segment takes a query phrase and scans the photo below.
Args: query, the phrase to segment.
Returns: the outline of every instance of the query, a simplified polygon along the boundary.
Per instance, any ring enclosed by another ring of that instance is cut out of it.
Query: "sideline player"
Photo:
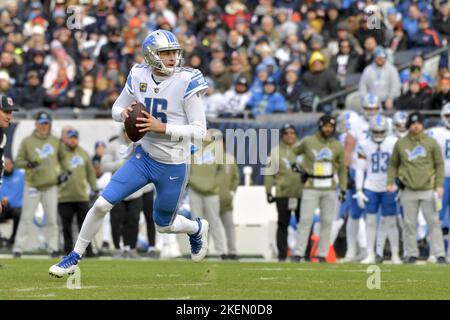
[[[377,225],[377,214],[381,206],[381,231],[387,234],[391,246],[392,256],[392,263],[399,264],[402,262],[399,256],[399,237],[396,218],[397,212],[396,199],[396,192],[386,192],[387,182],[387,172],[392,151],[397,140],[396,136],[388,135],[389,125],[386,117],[380,114],[371,119],[369,126],[370,137],[360,141],[357,147],[358,159],[355,183],[357,191],[356,198],[358,205],[361,209],[365,209],[366,215],[367,249],[368,256],[361,263],[371,264],[375,262],[375,244]]]
[[[443,229],[443,233],[447,236],[449,232],[450,222],[449,212],[450,206],[450,103],[448,103],[443,106],[441,113],[441,118],[444,126],[439,126],[431,128],[425,132],[435,139],[441,147],[442,153],[444,159],[445,167],[444,190],[442,201],[442,206],[439,217],[441,222],[441,228]],[[448,247],[446,252],[449,252]]]
[[[146,110],[138,120],[146,122],[135,124],[142,132],[146,132],[145,136],[129,150],[129,159],[113,176],[109,183],[88,213],[81,230],[74,250],[60,262],[50,267],[49,274],[59,277],[73,273],[86,248],[100,227],[105,215],[117,203],[127,196],[149,183],[153,182],[157,193],[153,213],[157,231],[164,233],[188,233],[191,246],[191,256],[194,261],[200,261],[206,256],[209,224],[205,219],[190,220],[181,215],[177,215],[177,210],[188,180],[189,167],[187,163],[190,153],[190,139],[204,139],[206,131],[206,121],[202,97],[207,88],[207,84],[199,70],[180,67],[182,63],[182,49],[174,34],[165,30],[156,30],[147,36],[143,44],[143,52],[145,63],[133,66],[127,79],[125,87],[113,106],[112,116],[115,121],[122,122],[128,117],[128,112],[132,111],[131,105],[137,101],[146,105]]]

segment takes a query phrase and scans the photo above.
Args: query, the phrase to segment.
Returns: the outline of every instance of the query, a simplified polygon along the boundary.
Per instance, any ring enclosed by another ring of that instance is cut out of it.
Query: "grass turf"
[[[207,299],[217,300],[226,299],[284,300],[301,299],[450,299],[450,266],[442,265],[381,265],[381,289],[368,290],[367,281],[371,274],[367,274],[367,266],[355,264],[306,264],[257,262],[226,262],[209,260],[198,264],[187,260],[159,261],[144,260],[134,261],[85,259],[81,263],[81,289],[67,289],[67,278],[58,279],[48,276],[48,267],[57,260],[41,259],[0,259],[0,300],[13,299],[190,299],[198,300]]]

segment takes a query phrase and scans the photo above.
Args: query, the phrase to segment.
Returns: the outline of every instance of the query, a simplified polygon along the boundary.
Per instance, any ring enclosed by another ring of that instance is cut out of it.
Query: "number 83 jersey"
[[[370,137],[362,140],[358,143],[357,148],[358,156],[366,159],[366,175],[364,183],[364,188],[374,192],[385,192],[387,185],[387,173],[392,153],[394,146],[398,139],[399,138],[389,135],[380,143],[374,142]]]
[[[177,68],[172,76],[166,77],[164,81],[157,83],[154,78],[151,67],[144,64],[137,64],[131,69],[126,82],[125,89],[129,95],[146,106],[146,111],[163,123],[174,125],[185,125],[189,124],[191,120],[185,109],[187,100],[195,94],[202,96],[208,87],[206,82],[202,74],[199,70],[188,68]],[[190,154],[190,139],[182,139],[174,138],[169,135],[157,133],[149,132],[139,141],[145,151],[149,153],[155,160],[165,163],[181,163],[186,161]],[[189,107],[204,108],[203,104]]]

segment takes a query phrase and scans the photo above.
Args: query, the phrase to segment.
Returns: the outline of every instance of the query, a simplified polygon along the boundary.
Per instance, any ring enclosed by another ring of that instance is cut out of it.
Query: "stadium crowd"
[[[311,111],[316,101],[351,85],[350,78],[362,74],[360,91],[365,92],[365,83],[371,80],[374,58],[381,55],[387,58],[383,72],[388,72],[389,84],[394,84],[389,97],[382,99],[388,108],[411,109],[440,109],[444,100],[448,101],[450,76],[447,55],[442,56],[438,74],[428,74],[423,69],[423,53],[447,45],[450,33],[449,8],[447,1],[411,0],[395,3],[384,1],[302,1],[279,0],[243,1],[200,1],[136,0],[130,1],[92,0],[52,1],[7,1],[1,10],[0,35],[0,92],[13,98],[26,111],[43,105],[51,110],[65,108],[109,110],[113,101],[117,98],[132,65],[143,61],[141,46],[146,34],[159,28],[173,31],[184,48],[185,65],[200,69],[207,77],[210,88],[207,99],[208,117],[241,117],[245,111],[254,116],[261,114]],[[411,67],[399,74],[390,66],[394,61],[394,55],[403,50],[417,50],[417,54],[411,62]]]
[[[319,111],[329,113],[336,111],[329,105],[316,104],[323,98],[353,85],[352,79],[357,76],[358,91],[362,107],[393,112],[400,110],[440,110],[450,102],[450,78],[448,52],[441,55],[436,73],[430,74],[424,67],[426,53],[448,45],[450,37],[450,4],[446,1],[409,0],[396,2],[380,1],[292,1],[288,0],[230,1],[177,1],[157,0],[116,1],[112,0],[34,1],[8,1],[0,13],[0,94],[12,97],[18,106],[28,111],[43,106],[48,108],[49,113],[39,113],[36,118],[36,131],[57,146],[57,141],[63,142],[62,152],[69,153],[79,149],[77,128],[68,128],[59,139],[49,136],[51,111],[64,108],[109,110],[123,88],[130,68],[136,63],[143,63],[141,45],[148,33],[157,29],[171,30],[182,44],[185,66],[202,70],[209,87],[205,98],[207,116],[211,118],[240,118],[247,114],[254,118],[264,114]],[[211,223],[211,231],[217,251],[222,258],[236,258],[236,253],[232,218],[222,216],[232,214],[231,201],[237,186],[236,180],[223,182],[235,168],[203,168],[194,166],[189,188],[191,207],[194,215],[204,214]],[[140,210],[145,210],[149,244],[153,249],[155,234],[150,208],[142,207],[154,196],[149,188],[132,195],[110,213],[110,229],[117,257],[135,258]],[[67,164],[60,162],[62,170],[53,181],[47,199],[43,194],[40,202],[53,205],[55,221],[47,221],[49,251],[54,256],[58,256],[56,209],[63,221],[64,252],[72,247],[71,217],[76,214],[80,227],[89,201],[87,193],[65,199],[61,192],[77,175],[66,170]],[[114,172],[121,164],[118,158],[119,143],[129,142],[125,136],[118,135],[108,146],[99,142],[95,149],[107,148],[104,156],[101,151],[92,159],[87,159],[83,150],[83,183],[89,182],[93,198],[98,194],[102,171]],[[273,196],[270,189],[272,181],[266,182],[268,202],[276,202],[279,215],[277,238],[279,260],[284,261],[289,255],[287,241],[290,212],[294,210],[297,221],[302,217],[300,187],[284,191],[287,196]],[[16,225],[8,244],[19,258],[29,226],[19,227],[18,207],[10,213]],[[33,193],[23,194],[22,221],[30,226],[37,203]],[[9,164],[11,169],[14,163],[30,172],[40,165],[31,159],[23,159],[28,142],[22,142],[20,156]],[[416,52],[407,69],[397,71],[394,55],[407,50]],[[348,261],[356,261],[357,218],[351,216],[353,225],[347,228],[353,235],[350,245],[355,248],[347,257]],[[293,153],[297,137],[290,139],[282,136],[282,146],[289,155],[291,164],[296,161]],[[328,214],[326,228],[333,243],[337,235]],[[339,159],[339,168],[352,167],[348,162],[349,152],[345,149],[345,164]],[[340,123],[327,118],[318,128],[332,124],[336,130]],[[300,175],[289,168],[286,178],[300,180]],[[304,239],[298,262],[310,249]],[[312,216],[309,222],[299,226],[304,235],[311,228]],[[295,130],[288,125],[282,129],[287,135],[297,136]],[[354,194],[347,194],[347,198],[359,198],[354,185]],[[324,260],[327,243],[319,248]],[[65,158],[56,152],[53,161]],[[225,195],[219,186],[224,184],[228,186]],[[302,149],[295,149],[295,154],[307,153]],[[347,182],[341,170],[340,180]],[[216,177],[213,182],[203,177]],[[295,204],[288,200],[293,197],[297,199]],[[338,195],[344,203],[345,194]],[[340,150],[335,140],[332,146]],[[365,117],[368,125],[372,117]],[[50,178],[47,172],[41,175]]]

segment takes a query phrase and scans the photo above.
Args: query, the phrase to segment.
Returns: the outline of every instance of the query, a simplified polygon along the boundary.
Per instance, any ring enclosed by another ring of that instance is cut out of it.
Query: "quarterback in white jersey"
[[[445,104],[443,107],[441,113],[441,118],[444,126],[435,127],[430,129],[426,131],[428,135],[432,137],[437,141],[441,148],[444,159],[445,167],[444,192],[442,199],[442,207],[440,213],[440,219],[442,222],[442,228],[450,228],[450,219],[449,215],[450,203],[450,103]]]
[[[130,152],[128,161],[114,173],[111,180],[88,213],[81,230],[74,250],[59,263],[50,267],[49,274],[59,277],[73,273],[84,252],[101,225],[104,216],[117,203],[137,190],[150,183],[154,183],[157,195],[155,200],[153,216],[157,231],[164,233],[188,233],[191,246],[191,256],[194,261],[200,261],[206,256],[209,225],[205,219],[190,220],[176,213],[188,180],[188,167],[187,160],[190,154],[190,138],[204,139],[206,131],[206,120],[202,96],[208,87],[200,71],[180,67],[182,63],[182,49],[174,34],[165,30],[156,30],[147,36],[142,46],[145,64],[137,65],[132,68],[127,79],[125,87],[113,106],[113,119],[122,122],[128,117],[128,113],[132,110],[131,105],[137,101],[145,104],[146,108],[139,120],[144,122],[135,124],[141,131],[146,133]]]
[[[381,224],[381,229],[387,233],[391,246],[393,263],[401,263],[399,256],[399,237],[396,225],[397,206],[395,200],[396,196],[395,192],[387,192],[387,174],[389,163],[395,143],[397,142],[397,138],[391,135],[388,135],[389,125],[386,117],[380,114],[371,119],[370,125],[370,137],[359,142],[357,147],[358,157],[358,162],[356,174],[356,184],[357,192],[355,197],[360,208],[365,209],[366,213],[366,222],[368,254],[366,259],[361,262],[366,263],[375,263],[375,253],[374,249],[376,234],[377,218],[377,214],[380,208],[382,217]]]

